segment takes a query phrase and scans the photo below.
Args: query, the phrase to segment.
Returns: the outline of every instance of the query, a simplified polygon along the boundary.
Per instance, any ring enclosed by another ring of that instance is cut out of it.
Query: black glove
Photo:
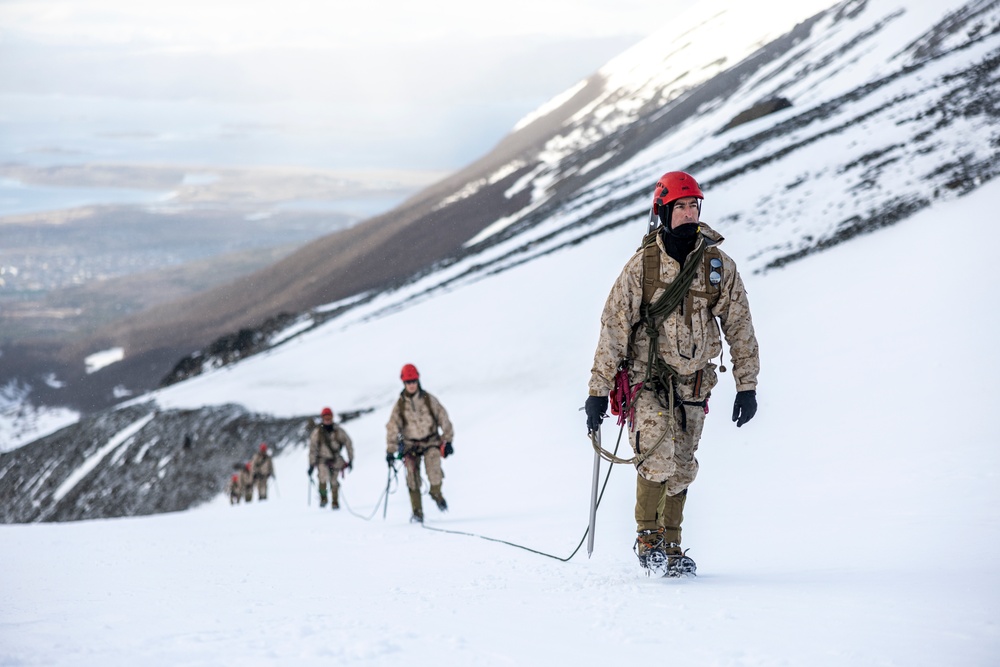
[[[388,465],[392,466],[394,461],[396,457],[395,456],[392,452],[387,452],[386,456],[386,460]]]
[[[443,457],[446,458],[453,453],[454,449],[453,451],[452,443],[449,441],[444,443]]]
[[[349,461],[346,465],[346,469],[350,471],[354,470],[353,469],[353,461]]]
[[[313,465],[310,465],[308,469],[307,475],[311,477],[312,473],[313,473],[314,467]]]
[[[739,427],[751,420],[757,411],[756,390],[746,390],[738,392],[735,398],[732,419]]]
[[[585,410],[587,418],[587,422],[588,432],[595,432],[599,429],[608,406],[608,396],[590,396],[586,399],[585,406]]]

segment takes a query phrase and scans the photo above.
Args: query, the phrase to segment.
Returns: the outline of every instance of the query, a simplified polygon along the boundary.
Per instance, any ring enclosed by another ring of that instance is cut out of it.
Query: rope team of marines
[[[670,576],[695,573],[696,565],[681,547],[681,525],[689,488],[698,473],[697,451],[717,375],[727,370],[722,361],[722,336],[729,348],[737,391],[731,418],[739,428],[754,417],[757,409],[756,393],[759,353],[746,291],[733,259],[719,249],[724,237],[700,220],[704,194],[692,175],[676,171],[664,174],[655,185],[648,231],[639,249],[627,262],[609,293],[600,320],[600,334],[593,362],[585,407],[587,427],[596,450],[614,463],[629,463],[636,467],[635,538],[633,549],[645,571]],[[430,496],[442,512],[449,508],[442,492],[442,460],[453,453],[454,430],[447,412],[438,399],[423,388],[415,365],[405,364],[399,377],[404,384],[386,425],[386,460],[391,469],[400,458],[405,468],[413,522],[423,522],[421,466],[427,474]],[[350,436],[334,422],[334,412],[326,406],[309,438],[309,477],[317,470],[320,507],[339,508],[339,478],[353,468],[354,451]],[[627,431],[634,456],[626,461],[601,451],[599,432],[609,406]],[[262,501],[266,496],[266,475],[261,486],[257,465],[248,463],[245,472],[256,481]],[[267,456],[265,444],[257,455]]]

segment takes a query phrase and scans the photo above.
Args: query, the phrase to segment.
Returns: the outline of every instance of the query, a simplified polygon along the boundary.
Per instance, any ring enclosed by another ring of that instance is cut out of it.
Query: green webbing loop
[[[685,262],[676,279],[665,288],[664,292],[656,302],[649,304],[642,304],[640,313],[647,321],[656,318],[665,318],[678,306],[687,294],[696,275],[706,249],[705,237],[700,237],[698,244]]]

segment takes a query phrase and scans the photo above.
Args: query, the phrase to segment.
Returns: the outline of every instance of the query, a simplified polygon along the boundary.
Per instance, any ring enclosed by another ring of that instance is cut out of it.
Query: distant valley
[[[299,169],[248,169],[127,165],[80,165],[40,166],[0,164],[6,195],[0,203],[0,344],[29,341],[67,341],[128,315],[235,280],[278,261],[311,240],[344,229],[359,220],[396,205],[415,190],[440,177],[438,173],[372,171],[356,173]],[[124,191],[152,196],[155,203],[135,204],[113,202]],[[111,203],[59,208],[78,194],[86,201],[108,197]]]

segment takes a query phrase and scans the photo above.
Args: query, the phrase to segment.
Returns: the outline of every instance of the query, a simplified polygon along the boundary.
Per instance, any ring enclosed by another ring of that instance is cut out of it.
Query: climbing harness
[[[661,446],[667,436],[673,434],[678,425],[675,410],[679,406],[698,406],[707,411],[708,401],[685,401],[678,394],[676,384],[680,374],[658,354],[660,329],[664,320],[680,306],[689,320],[694,309],[693,297],[702,297],[711,302],[717,300],[722,279],[722,262],[717,250],[706,236],[699,234],[698,241],[674,280],[668,284],[660,280],[661,251],[656,240],[660,230],[651,218],[650,227],[639,248],[642,253],[642,296],[639,309],[639,320],[633,325],[629,340],[629,355],[619,363],[610,397],[611,412],[618,417],[618,425],[633,429],[635,404],[640,391],[651,391],[668,415],[668,426],[652,445],[640,450],[637,436],[635,456],[626,459],[615,456],[602,448],[595,438],[591,438],[594,449],[606,460],[612,463],[639,465]],[[640,331],[645,334],[648,342],[644,378],[633,386],[630,382],[629,373],[635,353],[635,341]],[[709,291],[692,290],[692,286],[699,270],[703,265],[709,285]],[[683,432],[687,429],[687,413],[682,409],[680,413],[680,427]],[[696,376],[696,397],[700,392],[702,374],[700,370]],[[653,302],[653,296],[658,289],[662,289],[660,296]],[[686,300],[687,308],[682,307]]]

